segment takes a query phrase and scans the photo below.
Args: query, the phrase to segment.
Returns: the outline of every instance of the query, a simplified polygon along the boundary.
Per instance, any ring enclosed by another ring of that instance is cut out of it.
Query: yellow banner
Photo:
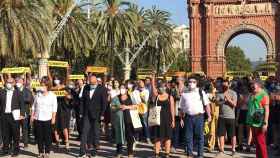
[[[64,90],[62,91],[52,91],[57,97],[61,97],[65,96],[66,92]]]
[[[151,76],[149,75],[137,75],[137,79],[147,79],[145,78]]]
[[[71,80],[75,80],[84,79],[84,75],[70,75],[69,78]]]
[[[0,88],[4,87],[3,83],[1,81],[0,84]]]
[[[260,79],[263,81],[267,80],[268,76],[260,76]]]
[[[92,66],[88,66],[86,70],[87,73],[91,73],[89,72],[94,73],[107,73],[108,72],[108,68],[106,67],[100,67]]]
[[[31,71],[32,70],[28,67],[15,67],[13,68],[4,68],[2,69],[2,73],[12,73],[10,74],[17,73],[30,73]]]
[[[31,88],[35,88],[40,87],[40,82],[38,81],[31,81]]]
[[[68,66],[68,62],[60,61],[48,61],[48,66],[50,67],[54,67],[67,68]]]

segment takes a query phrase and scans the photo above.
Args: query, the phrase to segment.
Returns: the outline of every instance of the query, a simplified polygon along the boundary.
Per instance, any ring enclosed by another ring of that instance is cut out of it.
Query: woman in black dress
[[[56,133],[55,138],[56,136],[57,145],[59,146],[58,142],[59,143],[60,142],[59,137],[59,132],[62,132],[64,137],[65,145],[65,147],[68,151],[69,149],[69,130],[71,115],[71,110],[73,107],[73,99],[72,92],[70,88],[65,88],[65,96],[61,98],[59,108],[59,112],[57,116]]]
[[[167,84],[163,81],[159,83],[157,87],[155,85],[155,77],[153,77],[152,79],[153,97],[154,101],[155,99],[155,105],[159,106],[161,107],[160,118],[160,126],[156,126],[152,127],[153,134],[155,138],[154,139],[155,145],[154,150],[155,148],[155,156],[156,158],[160,157],[159,154],[161,145],[161,141],[164,144],[165,148],[165,157],[169,157],[171,146],[172,130],[175,126],[175,109],[174,100],[172,96],[167,93]]]
[[[137,105],[133,105],[132,101],[129,95],[128,96],[128,91],[126,87],[123,85],[121,85],[120,90],[119,100],[121,105],[120,104],[120,108],[123,112],[123,116],[125,127],[125,138],[127,142],[127,147],[128,157],[131,158],[133,157],[133,152],[134,136],[134,129],[130,115],[130,110],[135,110],[137,109]],[[120,145],[116,147],[119,148],[120,151],[122,147]]]

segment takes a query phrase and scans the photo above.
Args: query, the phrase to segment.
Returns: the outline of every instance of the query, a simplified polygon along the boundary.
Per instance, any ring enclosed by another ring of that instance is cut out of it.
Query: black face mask
[[[255,91],[255,87],[254,86],[250,86],[249,88],[249,92],[252,93]]]
[[[223,86],[223,91],[225,92],[230,88],[228,86]]]

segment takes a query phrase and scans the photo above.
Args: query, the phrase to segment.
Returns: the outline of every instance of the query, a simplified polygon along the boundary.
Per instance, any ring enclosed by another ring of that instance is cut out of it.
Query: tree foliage
[[[154,6],[149,9],[145,9],[138,6],[130,0],[81,0],[81,2],[74,8],[62,29],[51,46],[50,54],[53,59],[68,60],[76,72],[83,70],[85,66],[90,65],[106,66],[120,70],[121,62],[117,59],[115,50],[122,51],[128,48],[134,53],[138,49],[143,41],[148,38],[148,40],[141,52],[133,66],[138,68],[147,67],[158,68],[158,66],[168,65],[174,59],[176,51],[172,46],[174,41],[173,32],[173,26],[170,22],[170,13]],[[68,11],[77,0],[2,0],[0,3],[0,49],[1,67],[7,66],[28,65],[34,64],[34,58],[43,53],[49,50],[49,40],[52,34]],[[114,74],[119,74],[122,72],[117,72]]]
[[[0,54],[3,59],[11,59],[14,61],[21,62],[24,57],[29,56],[30,53],[32,53],[34,58],[35,55],[36,57],[36,53],[41,53],[46,49],[48,44],[46,40],[49,34],[51,23],[48,12],[46,10],[47,7],[43,0],[2,0],[0,3]]]
[[[240,47],[236,46],[228,46],[225,53],[226,58],[227,70],[232,71],[252,71],[251,64],[250,60],[247,58],[246,57],[243,50]]]

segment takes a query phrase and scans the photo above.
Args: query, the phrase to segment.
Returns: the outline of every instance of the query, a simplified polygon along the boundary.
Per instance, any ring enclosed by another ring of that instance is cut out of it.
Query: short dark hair
[[[45,85],[49,91],[51,88],[51,84],[50,80],[48,76],[43,76],[41,79],[40,83]]]
[[[229,84],[231,82],[227,79],[223,79],[223,84],[224,82]]]

